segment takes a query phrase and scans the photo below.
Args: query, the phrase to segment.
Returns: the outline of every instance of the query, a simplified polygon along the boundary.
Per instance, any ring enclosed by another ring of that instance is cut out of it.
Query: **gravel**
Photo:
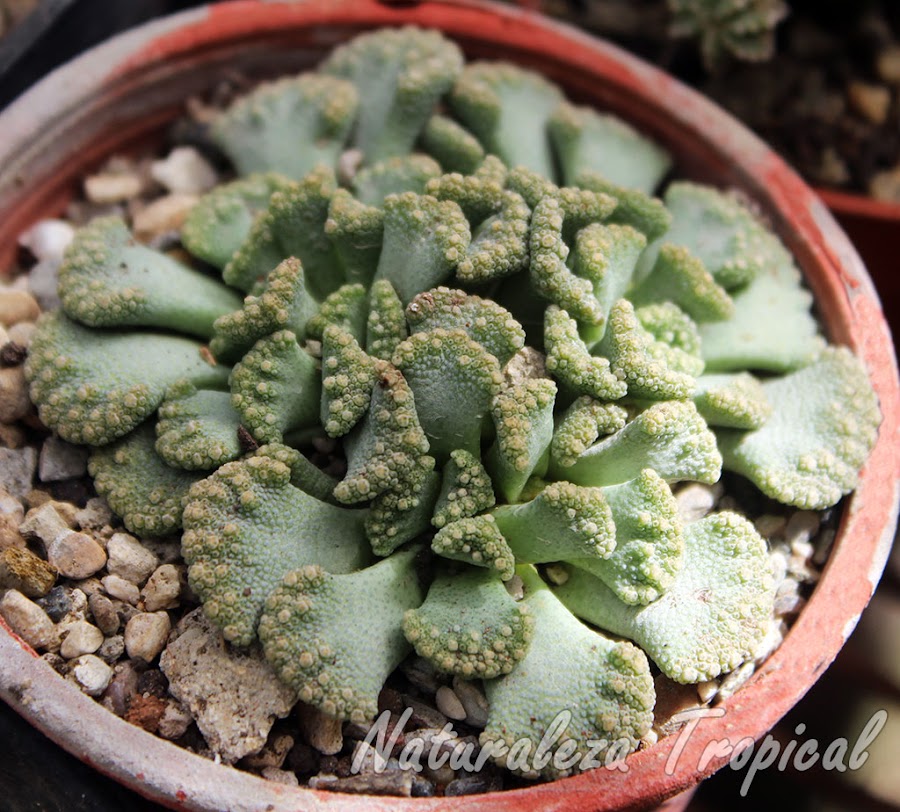
[[[107,546],[107,554],[109,558],[107,565],[107,569],[111,575],[117,576],[137,586],[143,585],[159,564],[157,557],[136,538],[126,533],[116,533],[110,539]]]
[[[43,609],[16,589],[8,589],[0,600],[0,614],[13,631],[33,648],[53,651],[58,649],[59,643],[57,631],[53,622]]]
[[[142,660],[148,663],[153,662],[162,651],[165,646],[167,638],[171,629],[171,622],[166,612],[148,612],[137,614],[127,622],[124,635],[125,646],[129,657]]]

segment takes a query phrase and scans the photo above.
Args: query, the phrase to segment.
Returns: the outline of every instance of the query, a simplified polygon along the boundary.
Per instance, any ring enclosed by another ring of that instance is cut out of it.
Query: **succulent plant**
[[[512,64],[464,62],[456,45],[434,32],[406,28],[365,34],[338,49],[317,72],[265,84],[221,114],[212,132],[242,177],[211,191],[193,210],[181,233],[196,269],[137,243],[121,220],[98,220],[78,232],[60,274],[61,311],[42,317],[25,370],[42,420],[64,438],[93,446],[90,467],[97,489],[133,531],[149,536],[181,529],[190,582],[210,618],[236,646],[259,640],[274,669],[302,700],[339,719],[372,720],[384,679],[413,649],[442,672],[485,681],[491,709],[482,745],[540,740],[561,710],[573,712],[572,752],[587,752],[594,740],[623,741],[633,750],[650,727],[655,694],[648,660],[677,682],[707,681],[753,657],[773,612],[773,588],[765,543],[746,518],[725,511],[685,525],[670,486],[681,481],[716,483],[724,467],[750,479],[767,496],[805,508],[826,508],[852,490],[881,418],[864,370],[848,348],[825,347],[790,253],[735,195],[693,183],[671,183],[662,200],[652,197],[672,163],[662,148],[611,115],[575,107],[548,80]],[[339,480],[312,463],[311,441],[328,440]]]
[[[781,0],[667,0],[672,15],[671,34],[676,37],[697,37],[700,41],[700,48],[706,68],[714,71],[727,55],[746,61],[758,62],[771,58],[774,48],[774,32],[777,25],[788,14],[788,6]]]

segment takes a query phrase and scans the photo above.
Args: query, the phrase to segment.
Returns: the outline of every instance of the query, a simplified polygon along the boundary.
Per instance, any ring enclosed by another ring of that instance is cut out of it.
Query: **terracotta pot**
[[[887,319],[894,335],[900,335],[900,275],[897,271],[895,251],[900,237],[900,204],[884,202],[860,195],[818,188],[818,193],[847,233],[863,260],[881,298]]]
[[[708,742],[760,737],[801,697],[835,657],[875,589],[893,537],[898,491],[898,382],[894,352],[877,297],[861,261],[818,197],[774,154],[732,118],[678,82],[612,46],[526,10],[474,2],[379,3],[374,0],[309,0],[299,3],[245,1],[210,6],[161,20],[115,38],[51,75],[0,116],[0,263],[13,256],[16,235],[36,219],[60,212],[81,176],[104,156],[157,134],[188,94],[210,88],[225,69],[237,66],[257,76],[313,65],[334,44],[374,26],[414,23],[442,29],[472,57],[504,58],[535,67],[565,87],[572,98],[615,111],[662,142],[675,155],[680,175],[740,189],[756,202],[795,255],[806,276],[830,339],[852,346],[865,361],[884,414],[879,439],[854,495],[846,502],[835,548],[818,587],[784,642],[743,689],[723,703],[724,717],[704,720],[675,759],[675,736],[628,758],[628,773],[600,769],[555,783],[465,799],[464,806],[484,810],[543,809],[644,810],[693,785],[726,763],[722,756],[701,760]],[[4,698],[56,742],[146,796],[178,809],[285,812],[311,808],[351,810],[394,809],[414,811],[460,808],[456,799],[378,799],[283,787],[194,756],[113,716],[59,677],[8,631],[0,631],[0,689]]]

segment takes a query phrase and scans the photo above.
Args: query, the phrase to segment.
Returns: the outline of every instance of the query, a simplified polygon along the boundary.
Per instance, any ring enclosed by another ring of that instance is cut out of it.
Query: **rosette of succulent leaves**
[[[655,698],[650,663],[682,684],[712,679],[755,656],[772,617],[773,589],[766,544],[745,517],[724,511],[685,525],[671,489],[680,482],[716,483],[724,468],[749,478],[766,496],[804,509],[825,509],[853,489],[881,419],[866,373],[849,349],[825,345],[790,253],[736,195],[690,182],[670,182],[656,198],[671,162],[660,147],[614,116],[573,105],[546,78],[508,63],[465,62],[457,46],[434,31],[405,28],[367,33],[336,49],[316,71],[262,85],[218,116],[211,133],[238,173],[195,205],[180,236],[194,263],[141,245],[115,216],[96,220],[79,231],[59,273],[61,310],[42,316],[26,365],[32,395],[44,423],[66,440],[91,446],[90,474],[125,526],[144,537],[182,531],[190,581],[208,616],[235,646],[259,643],[275,670],[302,700],[341,720],[371,721],[384,680],[413,650],[442,672],[483,681],[491,709],[481,740],[505,764],[504,746],[523,738],[538,742],[561,710],[571,711],[566,760],[539,771],[545,779],[572,772],[596,740],[634,749],[651,726]],[[312,462],[311,442],[334,450],[324,469]]]

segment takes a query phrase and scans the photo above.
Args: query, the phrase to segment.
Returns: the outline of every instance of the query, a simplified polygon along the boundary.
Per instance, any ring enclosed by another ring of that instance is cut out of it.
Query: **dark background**
[[[746,799],[738,794],[745,774],[726,768],[702,785],[688,808],[690,812],[761,810],[766,808],[816,812],[900,810],[900,686],[900,610],[900,582],[895,554],[894,574],[889,574],[876,596],[877,608],[864,614],[860,627],[835,665],[773,733],[787,742],[800,722],[808,727],[802,738],[817,736],[822,743],[843,735],[852,741],[860,728],[860,707],[897,710],[873,748],[872,765],[854,775],[814,770],[803,773],[768,770],[758,774]],[[161,809],[93,771],[50,742],[0,702],[0,812],[157,812]],[[112,34],[151,18],[201,4],[192,0],[43,0],[37,9],[0,40],[0,109],[10,102],[47,72]],[[876,764],[875,746],[880,759],[893,760],[892,772]]]

